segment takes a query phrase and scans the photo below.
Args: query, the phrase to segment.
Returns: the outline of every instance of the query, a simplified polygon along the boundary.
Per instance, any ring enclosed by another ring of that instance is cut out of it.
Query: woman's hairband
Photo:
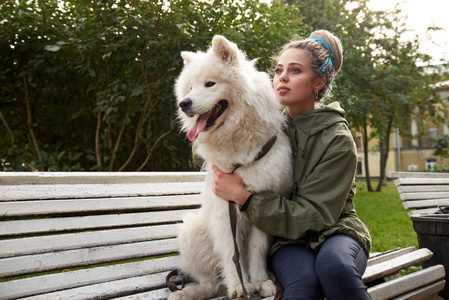
[[[334,52],[330,46],[328,44],[326,40],[316,35],[311,35],[309,38],[309,39],[319,43],[320,44],[324,46],[327,50],[329,54],[329,55],[324,62],[320,67],[320,71],[322,72],[326,72],[332,69],[334,69],[333,63],[331,58],[335,58],[335,56]]]

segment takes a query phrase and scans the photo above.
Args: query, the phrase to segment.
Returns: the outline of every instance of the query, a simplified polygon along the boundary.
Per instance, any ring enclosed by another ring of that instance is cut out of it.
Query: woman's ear
[[[315,86],[315,92],[317,92],[321,90],[326,84],[326,78],[324,77],[320,77],[316,79]]]

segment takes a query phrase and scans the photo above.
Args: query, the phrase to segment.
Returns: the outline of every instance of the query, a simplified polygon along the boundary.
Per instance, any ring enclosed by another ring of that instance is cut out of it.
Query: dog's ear
[[[193,52],[183,51],[181,53],[181,57],[183,58],[184,62],[184,64],[186,64],[190,63],[191,59],[194,54]]]
[[[232,64],[237,64],[238,61],[237,46],[229,41],[224,37],[219,35],[215,35],[212,41],[212,46],[213,52],[225,62]]]

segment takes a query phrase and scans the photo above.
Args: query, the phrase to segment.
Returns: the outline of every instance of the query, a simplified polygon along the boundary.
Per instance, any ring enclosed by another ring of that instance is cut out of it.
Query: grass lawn
[[[380,252],[399,247],[418,246],[417,235],[413,228],[412,222],[409,218],[407,212],[403,206],[396,188],[393,182],[389,182],[388,185],[383,187],[381,192],[368,192],[365,181],[360,180],[357,184],[357,193],[354,199],[357,212],[362,221],[367,225],[370,231],[372,239],[372,247],[371,252]],[[377,182],[374,182],[373,188],[377,188]]]

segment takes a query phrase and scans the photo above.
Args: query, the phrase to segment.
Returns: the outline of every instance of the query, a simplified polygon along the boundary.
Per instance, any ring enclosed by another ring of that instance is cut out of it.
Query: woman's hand
[[[213,165],[212,169],[214,173],[214,184],[212,189],[215,194],[221,198],[227,201],[232,201],[242,206],[251,194],[245,187],[242,179],[238,173],[231,174],[222,172],[217,166]]]

